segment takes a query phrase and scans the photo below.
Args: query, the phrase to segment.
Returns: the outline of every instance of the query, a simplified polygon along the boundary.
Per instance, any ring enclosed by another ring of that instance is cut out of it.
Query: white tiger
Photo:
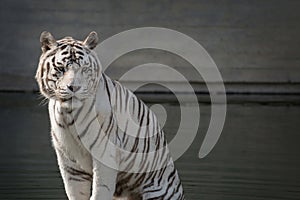
[[[100,62],[93,50],[98,42],[98,35],[92,31],[84,41],[79,41],[69,37],[56,41],[49,32],[43,32],[40,37],[42,51],[36,76],[40,91],[49,101],[49,112],[53,145],[56,152],[59,166],[68,198],[72,200],[108,200],[122,198],[133,200],[143,199],[180,200],[184,199],[182,185],[167,148],[167,144],[163,132],[160,128],[156,118],[152,111],[130,91],[117,82],[112,80],[103,73]]]

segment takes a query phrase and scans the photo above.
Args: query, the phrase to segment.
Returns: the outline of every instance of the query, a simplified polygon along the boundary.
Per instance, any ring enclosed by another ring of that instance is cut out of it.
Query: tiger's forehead
[[[68,45],[75,46],[73,45],[83,46],[83,42],[75,39],[71,37],[66,37],[57,41],[58,46],[64,45]]]
[[[90,50],[84,45],[82,41],[76,40],[71,37],[66,37],[64,38],[56,41],[57,45],[57,48],[51,52],[45,57],[48,57],[52,62],[53,63],[77,63],[80,67],[82,64],[82,62],[86,62],[90,54]]]

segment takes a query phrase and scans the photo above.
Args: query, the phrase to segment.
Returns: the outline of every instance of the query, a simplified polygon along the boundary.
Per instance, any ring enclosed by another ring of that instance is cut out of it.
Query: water
[[[201,104],[201,120],[198,134],[191,146],[179,160],[175,163],[182,179],[187,200],[214,200],[218,199],[227,200],[296,199],[300,199],[300,147],[299,143],[300,117],[300,106],[282,105],[261,105],[257,104],[245,105],[234,104],[229,105],[224,129],[219,141],[211,153],[203,159],[199,159],[197,155],[209,123],[210,113],[210,106],[206,104]],[[55,155],[50,142],[47,106],[40,106],[36,94],[0,94],[0,123],[1,127],[0,140],[1,151],[0,170],[0,199],[66,199],[61,178],[57,167]],[[168,117],[165,127],[167,138],[171,139],[178,126],[179,107],[175,104],[162,103],[168,113]],[[192,107],[194,105],[184,105]]]

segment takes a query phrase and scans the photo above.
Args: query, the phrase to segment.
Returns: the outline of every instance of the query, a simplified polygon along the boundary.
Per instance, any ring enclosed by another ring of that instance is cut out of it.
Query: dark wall
[[[37,88],[33,77],[36,69],[40,51],[39,36],[44,29],[51,32],[58,38],[69,35],[82,40],[91,30],[97,30],[102,40],[127,29],[148,26],[171,28],[189,35],[200,43],[208,52],[215,61],[221,72],[226,83],[259,83],[263,82],[272,83],[300,83],[300,1],[296,0],[189,0],[182,1],[166,0],[155,1],[145,0],[124,1],[120,0],[116,1],[109,0],[105,1],[94,0],[86,1],[73,1],[59,0],[51,1],[29,0],[2,0],[0,8],[1,45],[0,50],[0,90],[31,90]],[[140,61],[147,60],[147,54],[137,52],[132,58],[128,58],[125,63],[116,62],[114,67],[108,72],[112,76],[117,78],[118,68],[129,68],[133,57]],[[179,68],[182,62],[169,62]]]

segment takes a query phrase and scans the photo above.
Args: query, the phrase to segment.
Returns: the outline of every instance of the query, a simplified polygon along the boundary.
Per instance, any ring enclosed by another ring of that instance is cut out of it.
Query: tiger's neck
[[[73,125],[74,125],[75,122],[84,120],[85,117],[87,113],[92,112],[90,111],[94,108],[95,102],[95,97],[91,97],[91,98],[86,99],[83,101],[75,100],[70,100],[67,102],[63,102],[58,100],[50,99],[49,104],[49,111],[50,117],[52,124],[58,125],[61,128],[67,128]]]

